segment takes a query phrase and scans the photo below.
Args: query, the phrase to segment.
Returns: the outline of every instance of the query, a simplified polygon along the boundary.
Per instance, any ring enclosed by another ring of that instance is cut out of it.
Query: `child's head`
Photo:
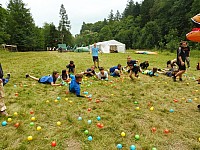
[[[128,62],[132,61],[131,60],[131,56],[128,56],[127,59]]]
[[[83,77],[83,74],[76,74],[75,77],[77,82],[81,82]]]
[[[70,65],[73,66],[74,65],[74,61],[70,61]]]
[[[117,67],[120,71],[121,69],[121,64],[118,64]]]
[[[153,73],[156,73],[157,72],[157,68],[153,68]]]
[[[91,66],[91,70],[95,70],[95,66]]]
[[[59,73],[57,71],[53,71],[52,76],[53,78],[57,79],[59,77]]]
[[[181,41],[180,44],[181,47],[187,47],[188,46],[186,41]]]
[[[99,70],[101,73],[104,73],[104,68],[102,67],[100,67]]]
[[[171,67],[171,60],[168,60],[167,63],[167,67]]]

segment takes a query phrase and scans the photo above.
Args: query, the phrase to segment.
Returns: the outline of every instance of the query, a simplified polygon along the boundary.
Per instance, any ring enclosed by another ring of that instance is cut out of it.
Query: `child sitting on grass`
[[[101,80],[108,80],[108,72],[103,69],[105,68],[101,67],[99,69],[100,72],[96,74],[96,77]]]
[[[95,66],[91,66],[91,68],[89,68],[84,72],[82,73],[84,74],[88,77],[91,77],[95,75],[96,74],[95,71]]]
[[[26,78],[30,77],[31,78],[39,82],[40,83],[47,84],[51,84],[53,86],[59,86],[63,84],[57,84],[55,83],[58,77],[59,77],[59,73],[57,71],[53,71],[52,76],[42,76],[41,78],[37,78],[28,74],[26,74]]]
[[[72,79],[70,84],[69,85],[69,91],[72,93],[76,94],[77,97],[85,97],[81,95],[80,94],[80,83],[81,85],[80,81],[81,83],[83,76],[82,74],[76,74],[74,78],[74,76],[71,76]]]
[[[144,63],[140,63],[141,70],[142,69],[147,69],[149,66],[149,62],[147,61],[142,62]]]

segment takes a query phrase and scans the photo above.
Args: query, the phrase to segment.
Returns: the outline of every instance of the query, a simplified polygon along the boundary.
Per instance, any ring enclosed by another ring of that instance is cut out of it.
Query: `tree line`
[[[44,23],[43,27],[39,27],[35,25],[34,21],[30,12],[30,9],[26,8],[26,6],[23,2],[22,0],[10,0],[8,4],[6,9],[2,7],[1,3],[0,6],[0,44],[4,44],[4,43],[8,44],[17,45],[18,50],[21,51],[43,50],[47,47],[57,47],[58,44],[60,44],[64,43],[68,45],[72,45],[74,40],[72,35],[70,32],[70,21],[68,20],[68,16],[65,9],[63,4],[61,5],[59,15],[60,15],[60,19],[58,27],[57,27],[52,23]]]
[[[83,22],[81,30],[79,35],[77,35],[76,42],[83,42],[86,44],[91,43],[95,41],[101,41],[105,40],[114,39],[126,44],[126,48],[137,49],[168,49],[172,51],[176,50],[178,45],[181,40],[186,40],[186,34],[194,27],[191,20],[192,17],[199,13],[200,4],[199,0],[161,0],[144,0],[140,3],[129,0],[127,3],[126,7],[121,14],[118,10],[115,15],[112,9],[107,19],[93,23],[87,23]],[[200,48],[200,45],[197,43],[189,42],[193,48]]]
[[[61,19],[57,28],[53,23],[44,23],[43,27],[36,26],[29,9],[25,5],[22,0],[10,0],[5,10],[0,3],[0,44],[6,43],[7,44],[13,44],[18,46],[18,50],[22,51],[37,50],[43,50],[47,47],[57,47],[58,44],[64,43],[72,47],[76,44],[78,46],[91,44],[98,41],[102,41],[114,39],[126,44],[126,49],[168,49],[172,51],[176,49],[179,42],[186,39],[185,35],[194,27],[190,18],[199,13],[200,4],[200,0],[148,0],[144,0],[140,3],[128,0],[126,7],[121,14],[118,10],[115,14],[112,9],[108,15],[108,17],[94,23],[85,23],[84,21],[80,30],[80,34],[78,34],[73,37],[70,31],[71,26],[65,9],[63,4],[61,5],[59,15]],[[190,42],[190,45],[194,48],[200,48],[199,43]]]

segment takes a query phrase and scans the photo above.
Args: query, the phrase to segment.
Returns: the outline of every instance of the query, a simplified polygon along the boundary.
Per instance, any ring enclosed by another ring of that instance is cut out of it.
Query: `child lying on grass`
[[[76,74],[75,76],[71,76],[71,80],[72,79],[70,84],[69,82],[69,91],[72,93],[76,94],[77,97],[85,97],[81,95],[80,94],[80,90],[81,92],[80,86],[81,82],[80,84],[81,80],[82,82],[83,74]]]
[[[41,78],[37,78],[28,74],[26,74],[26,78],[30,77],[31,78],[39,82],[40,83],[47,84],[51,84],[53,86],[60,86],[63,84],[57,84],[55,83],[58,77],[59,77],[59,73],[57,71],[53,71],[52,75],[50,76],[42,76]]]

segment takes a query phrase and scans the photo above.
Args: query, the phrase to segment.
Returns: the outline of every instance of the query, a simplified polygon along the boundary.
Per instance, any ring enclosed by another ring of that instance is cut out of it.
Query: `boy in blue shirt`
[[[71,76],[72,79],[70,85],[69,86],[69,90],[71,93],[75,93],[77,97],[85,97],[81,95],[80,94],[80,83],[81,85],[80,81],[81,83],[83,76],[82,74],[76,74],[74,78],[74,76]]]
[[[111,67],[109,71],[110,71],[110,75],[114,77],[120,77],[120,74],[122,74],[122,71],[121,64],[116,65],[118,66]]]

